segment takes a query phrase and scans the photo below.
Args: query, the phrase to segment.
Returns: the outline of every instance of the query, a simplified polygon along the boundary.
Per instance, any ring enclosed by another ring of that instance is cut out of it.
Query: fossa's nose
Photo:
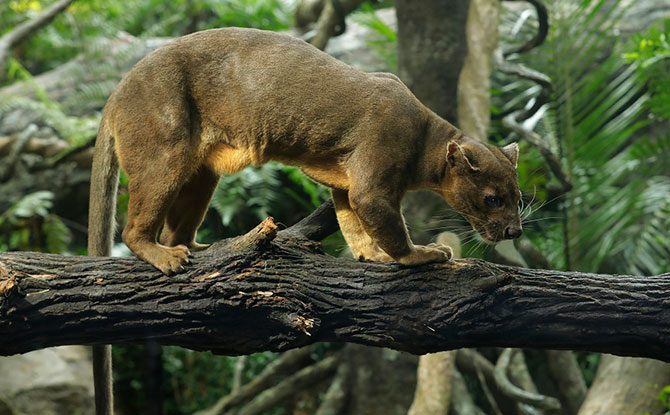
[[[521,227],[519,226],[510,225],[505,228],[504,233],[503,235],[505,239],[513,239],[517,238],[521,236],[523,232]]]

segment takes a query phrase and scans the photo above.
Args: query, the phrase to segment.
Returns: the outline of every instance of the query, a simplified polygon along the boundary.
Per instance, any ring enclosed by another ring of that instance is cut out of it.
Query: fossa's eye
[[[488,206],[496,208],[501,206],[502,204],[502,200],[500,197],[496,196],[485,196],[485,201]]]

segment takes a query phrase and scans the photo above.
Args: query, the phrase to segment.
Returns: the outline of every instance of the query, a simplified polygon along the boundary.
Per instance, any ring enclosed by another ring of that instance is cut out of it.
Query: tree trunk
[[[458,82],[458,125],[468,136],[486,142],[490,125],[490,89],[493,66],[493,55],[498,43],[498,29],[500,9],[500,0],[470,0],[470,4],[466,26],[467,54]]]
[[[33,253],[0,253],[0,355],[9,355],[63,344],[100,344],[134,342],[151,336],[161,343],[228,354],[245,354],[266,350],[285,350],[319,341],[351,342],[386,347],[421,354],[463,347],[506,346],[601,351],[670,361],[670,309],[667,294],[670,290],[670,273],[654,277],[615,276],[515,268],[472,260],[408,267],[393,263],[365,263],[325,256],[315,243],[299,235],[320,239],[333,230],[314,225],[312,216],[276,236],[276,227],[270,218],[243,237],[226,239],[195,255],[187,272],[168,278],[137,258],[105,258],[64,256]],[[332,220],[332,208],[317,210],[318,218]]]
[[[348,404],[344,409],[343,414],[370,415],[406,415],[411,402],[416,384],[416,372],[417,358],[406,353],[401,353],[393,350],[352,345],[348,351],[348,357],[352,370],[352,381],[350,398]]]
[[[418,369],[418,381],[413,403],[407,415],[447,415],[449,410],[452,385],[452,373],[454,369],[454,352],[441,352],[421,356]]]
[[[571,415],[576,414],[581,406],[585,398],[587,390],[585,382],[580,368],[573,352],[569,351],[547,350],[546,353],[549,371],[549,374],[556,384],[558,389],[561,402],[564,409],[564,413]]]
[[[578,413],[580,415],[642,414],[659,415],[666,412],[658,396],[662,388],[670,383],[670,365],[649,359],[625,358],[609,355],[602,355],[596,377]]]
[[[467,52],[466,37],[466,25],[470,0],[451,1],[447,0],[396,0],[395,4],[398,18],[398,66],[399,76],[422,102],[438,114],[453,123],[457,123],[458,81]]]

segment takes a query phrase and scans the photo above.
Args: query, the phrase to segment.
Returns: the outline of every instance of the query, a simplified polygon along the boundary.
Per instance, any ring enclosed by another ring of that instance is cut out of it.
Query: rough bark
[[[656,415],[666,413],[658,396],[662,388],[670,383],[670,365],[648,359],[624,358],[608,355],[602,355],[596,377],[586,396],[585,400],[578,413],[580,415],[640,414]]]
[[[222,241],[196,255],[186,273],[168,278],[136,258],[71,257],[33,253],[0,253],[0,355],[9,355],[56,345],[122,343],[153,337],[160,343],[228,354],[245,354],[266,350],[285,350],[319,341],[350,342],[381,346],[421,354],[463,347],[506,346],[600,351],[670,361],[670,309],[669,305],[670,273],[651,277],[615,276],[514,268],[473,260],[409,267],[393,263],[364,263],[322,255],[317,243],[286,233],[275,238],[276,227],[270,218],[246,235]]]

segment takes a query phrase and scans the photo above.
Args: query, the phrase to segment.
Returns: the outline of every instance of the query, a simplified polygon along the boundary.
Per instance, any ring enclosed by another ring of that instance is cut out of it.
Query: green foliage
[[[39,191],[23,197],[0,216],[0,251],[15,250],[23,250],[42,251],[54,253],[61,253],[66,251],[72,237],[71,232],[58,216],[50,213],[53,206],[53,193],[49,191]]]
[[[209,27],[223,27],[227,26],[250,27],[271,30],[284,30],[289,28],[292,20],[291,3],[285,1],[275,0],[231,0],[224,2],[212,0],[208,3],[218,18],[215,21],[211,22]]]
[[[624,56],[630,62],[639,63],[641,68],[640,73],[648,82],[651,96],[649,104],[650,113],[657,117],[670,120],[670,18],[651,28],[645,33],[636,35]]]
[[[313,210],[330,197],[328,189],[315,183],[306,177],[296,167],[289,167],[276,163],[268,163],[258,168],[247,168],[234,175],[224,175],[221,179],[212,199],[211,206],[217,211],[226,230],[226,235],[231,236],[245,232],[269,216],[274,216],[276,220],[287,225],[293,223]]]
[[[271,207],[278,201],[281,183],[277,177],[279,170],[277,165],[266,164],[258,168],[247,168],[234,175],[224,175],[220,181],[211,203],[212,207],[218,211],[224,226],[231,226],[234,219],[244,211],[256,220],[262,220],[270,215]]]
[[[0,117],[16,109],[25,109],[36,115],[42,122],[50,127],[63,139],[73,145],[80,145],[88,141],[96,135],[99,121],[98,116],[82,117],[78,117],[67,115],[58,104],[47,99],[46,101],[38,101],[22,97],[11,97],[11,99],[4,100],[0,102]]]
[[[89,140],[96,135],[99,120],[98,116],[78,117],[68,115],[58,103],[50,99],[44,89],[37,84],[28,70],[16,59],[10,57],[8,68],[9,79],[13,81],[22,81],[27,83],[32,89],[35,95],[35,99],[18,96],[6,96],[0,103],[0,118],[7,113],[17,109],[28,110],[43,122],[57,132],[59,136],[74,145],[79,145]]]
[[[46,91],[37,84],[28,70],[17,60],[11,57],[8,60],[8,79],[10,82],[17,81],[26,81],[33,90],[37,99],[46,105],[52,104],[51,103],[46,93]]]
[[[14,51],[15,55],[31,73],[40,73],[54,68],[70,60],[83,50],[87,44],[101,37],[115,37],[121,30],[136,36],[168,36],[175,37],[191,32],[210,28],[231,26],[250,27],[273,30],[289,29],[291,23],[294,0],[203,0],[199,1],[179,0],[167,2],[159,0],[79,0],[69,7],[67,12],[61,14],[49,25],[38,32]],[[9,8],[0,7],[0,34],[10,30],[18,24],[33,17],[49,5],[52,1],[40,0],[9,1]]]
[[[665,386],[659,394],[658,398],[660,399],[663,404],[665,408],[670,410],[670,385],[666,386]]]
[[[367,40],[368,46],[376,53],[385,59],[387,66],[391,72],[397,72],[397,35],[395,31],[381,20],[376,14],[373,6],[366,2],[360,7],[359,11],[352,14],[352,19],[356,22],[367,27],[373,31],[373,36]]]
[[[199,352],[173,346],[163,346],[162,363],[164,372],[163,391],[165,399],[164,403],[166,412],[170,414],[189,414],[212,405],[220,398],[231,392],[236,357],[222,356]],[[115,384],[119,386],[123,398],[125,413],[142,413],[148,400],[157,398],[153,396],[147,396],[145,383],[147,367],[147,358],[144,346],[119,346],[113,348],[115,367]],[[272,352],[265,352],[251,355],[243,375],[243,383],[247,383],[256,376],[271,362],[280,355]]]
[[[232,388],[231,381],[234,368],[234,358],[223,356],[216,356],[209,353],[200,353],[177,347],[164,347],[163,365],[166,375],[166,379],[164,393],[170,398],[166,400],[166,408],[169,413],[183,413],[188,414],[202,408],[208,407],[214,404],[218,398],[230,392]]]
[[[525,188],[529,185],[541,189],[535,194],[541,203],[548,203],[531,228],[537,228],[537,234],[530,233],[533,240],[550,258],[555,266],[594,272],[653,274],[668,270],[670,253],[670,242],[664,230],[670,226],[667,197],[670,178],[660,160],[667,157],[667,138],[652,138],[645,135],[648,120],[646,114],[652,101],[645,89],[645,81],[640,75],[642,63],[627,63],[621,56],[612,27],[625,11],[618,2],[612,3],[605,0],[586,0],[580,3],[558,0],[551,3],[552,29],[545,45],[530,54],[510,58],[540,70],[552,79],[554,86],[552,103],[525,124],[541,134],[556,154],[560,154],[563,166],[574,184],[574,189],[557,201],[548,200],[552,187],[558,186],[555,179],[545,182],[534,179],[535,173],[546,174],[546,168],[529,159],[537,159],[538,154],[521,157],[520,180]],[[522,80],[498,88],[497,98],[504,102],[497,106],[502,110],[510,108],[509,101],[525,102],[538,92],[537,86]]]
[[[600,362],[601,355],[600,353],[584,352],[574,352],[578,363],[582,371],[587,388],[591,386],[596,375],[599,362]]]

